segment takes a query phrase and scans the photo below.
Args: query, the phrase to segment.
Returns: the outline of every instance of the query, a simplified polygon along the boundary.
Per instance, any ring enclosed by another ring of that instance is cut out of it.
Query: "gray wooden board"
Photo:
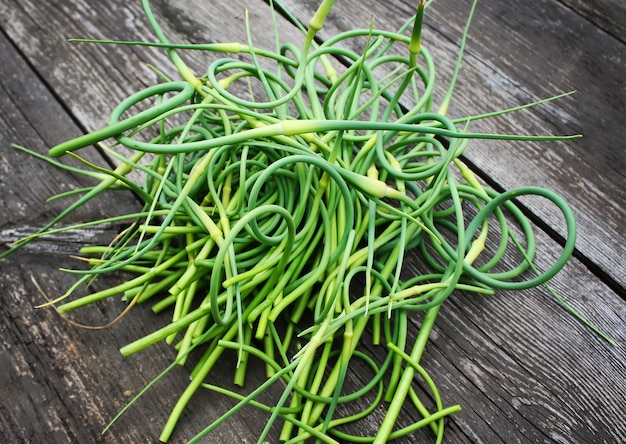
[[[589,20],[600,28],[624,42],[626,42],[626,8],[623,1],[619,0],[597,0],[593,2],[588,2],[581,0],[564,0],[561,2],[571,8]]]
[[[619,345],[611,348],[596,338],[539,290],[487,298],[462,294],[455,295],[442,310],[423,363],[437,381],[446,405],[460,403],[464,410],[450,419],[445,442],[622,442],[626,437],[620,414],[626,408],[624,302],[577,261],[573,261],[552,284],[566,299],[615,338]],[[153,329],[164,317],[153,318],[147,307],[138,307],[115,327],[104,331],[84,331],[68,325],[50,311],[33,309],[43,298],[31,280],[33,276],[47,295],[56,295],[68,287],[73,280],[55,269],[71,264],[63,253],[76,247],[52,243],[29,249],[0,264],[2,347],[0,356],[4,370],[0,382],[7,401],[0,404],[0,438],[5,442],[154,442],[178,392],[186,385],[185,369],[177,369],[127,413],[106,436],[100,437],[101,428],[127,400],[157,374],[174,354],[164,346],[123,359],[116,349]],[[106,121],[106,111],[126,94],[155,79],[139,62],[154,56],[165,65],[163,55],[153,51],[110,47],[102,48],[66,45],[61,38],[71,35],[151,39],[136,3],[90,4],[86,2],[66,2],[53,5],[3,2],[0,8],[3,28],[81,124],[94,129]],[[15,142],[44,151],[45,147],[78,133],[78,129],[4,38],[1,47],[2,71],[0,149],[3,165],[0,180],[0,203],[12,216],[0,218],[0,229],[8,225],[29,230],[45,222],[59,210],[60,204],[45,205],[42,200],[50,194],[78,186],[82,179],[56,172],[12,150],[7,144]],[[191,437],[230,405],[223,397],[202,394],[192,404],[192,408],[184,417],[173,442]],[[251,409],[219,429],[207,442],[251,442],[266,418]],[[175,17],[174,28],[192,39],[196,25],[181,2],[154,2]],[[110,300],[95,313],[84,313],[83,322],[101,322],[124,309],[120,302]],[[219,20],[234,20],[242,30],[241,4],[232,1],[231,9],[219,8]],[[228,362],[214,373],[212,382],[229,385],[233,362]],[[76,220],[102,216],[106,200],[76,215]],[[548,262],[559,248],[544,236],[539,240]],[[378,410],[363,429],[374,428],[382,413]],[[252,2],[257,18],[268,17],[262,6]],[[363,375],[352,375],[350,383],[357,387]],[[552,185],[540,174],[535,183]],[[607,240],[601,236],[595,242],[601,249]],[[120,210],[133,206],[130,196]],[[259,374],[252,374],[250,385],[259,380]],[[19,178],[29,177],[28,188]],[[493,106],[501,105],[495,96]],[[139,71],[126,70],[138,65]],[[93,236],[108,236],[106,231]],[[589,245],[579,247],[586,253]],[[203,39],[218,38],[208,34]]]

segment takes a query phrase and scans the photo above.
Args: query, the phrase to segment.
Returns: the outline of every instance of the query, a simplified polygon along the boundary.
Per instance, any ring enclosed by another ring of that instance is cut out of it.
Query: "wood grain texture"
[[[574,10],[592,22],[598,27],[622,41],[626,43],[626,6],[624,2],[620,0],[596,0],[592,2],[580,0],[562,0],[561,2]]]
[[[422,362],[437,382],[446,405],[461,403],[463,410],[449,419],[445,443],[626,442],[622,413],[626,408],[626,305],[623,299],[575,259],[552,283],[557,292],[618,342],[611,348],[583,327],[540,289],[488,298],[458,293],[445,304]],[[187,381],[186,368],[174,369],[105,435],[99,433],[114,414],[173,358],[173,351],[162,343],[151,351],[122,359],[117,348],[155,329],[167,316],[154,317],[147,306],[139,306],[111,329],[87,332],[67,324],[51,311],[32,308],[43,300],[32,278],[50,298],[65,290],[74,280],[55,269],[72,264],[65,252],[41,243],[41,249],[26,249],[0,264],[0,363],[1,367],[0,438],[1,442],[155,442],[169,411]],[[526,114],[486,124],[485,130],[563,131],[604,124],[588,145],[526,146],[480,145],[469,157],[494,181],[506,187],[529,182],[561,191],[575,207],[582,224],[581,251],[618,280],[623,278],[622,224],[624,208],[623,172],[619,163],[624,151],[599,149],[595,156],[585,152],[602,137],[621,147],[612,110],[624,112],[618,75],[624,61],[608,60],[599,79],[590,67],[570,77],[562,72],[564,57],[552,52],[567,39],[553,35],[564,28],[544,21],[520,4],[502,5],[486,0],[481,2],[467,60],[466,78],[460,86],[454,113],[478,112],[544,97],[563,87],[590,86],[583,107],[574,97]],[[7,242],[16,229],[28,230],[49,220],[63,205],[43,202],[48,195],[83,185],[83,179],[58,172],[9,148],[14,141],[41,151],[81,131],[102,126],[110,109],[127,94],[157,80],[144,64],[147,60],[165,70],[169,64],[160,50],[66,44],[64,39],[70,36],[152,40],[138,2],[77,0],[49,3],[7,0],[0,5],[1,25],[16,47],[0,35],[0,59],[13,61],[0,65],[0,228]],[[154,6],[169,34],[180,41],[244,40],[242,10],[249,6],[260,36],[270,34],[269,9],[258,1],[233,1],[217,9],[203,2],[155,1]],[[412,3],[390,2],[381,11],[374,3],[338,1],[326,32],[368,23],[372,10],[381,26],[392,28],[411,12]],[[436,1],[427,25],[433,33],[429,43],[441,55],[443,89],[466,10]],[[231,401],[205,392],[194,399],[172,442],[184,442],[227,409]],[[250,408],[217,430],[206,443],[254,442],[267,417]],[[133,196],[117,196],[95,203],[74,216],[76,221],[102,216],[115,204],[121,211],[133,208]],[[104,324],[124,309],[122,302],[111,300],[98,306],[99,311],[79,313],[77,321]],[[606,49],[620,55],[624,49],[586,21],[578,23]],[[540,235],[541,266],[547,266],[560,249],[547,235]],[[212,382],[229,386],[234,358],[212,373]],[[561,23],[577,23],[555,2],[544,1],[536,10],[558,11]],[[533,58],[524,52],[533,47],[546,56],[539,74],[531,75]],[[365,434],[374,431],[384,412],[377,410],[360,428]],[[293,9],[305,19],[317,2],[299,2]],[[358,366],[349,381],[356,388],[368,375]],[[207,55],[188,55],[197,70],[206,65]],[[555,226],[548,210],[538,203],[531,208]],[[427,432],[399,442],[431,442],[432,436]],[[297,38],[298,33],[281,20],[281,34]],[[245,390],[250,390],[263,376],[254,371]],[[407,272],[420,267],[414,255],[407,259]],[[502,31],[500,17],[507,17],[507,32]],[[416,333],[421,316],[411,319]],[[598,230],[598,213],[607,218]],[[607,119],[597,124],[593,116],[601,114]],[[403,421],[410,421],[414,413],[405,411]]]

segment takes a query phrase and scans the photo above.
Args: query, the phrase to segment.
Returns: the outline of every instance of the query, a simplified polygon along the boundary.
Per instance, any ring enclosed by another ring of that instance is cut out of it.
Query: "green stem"
[[[383,444],[387,443],[403,407],[415,374],[415,368],[411,366],[407,366],[403,373],[388,410],[374,441],[374,444]],[[425,349],[441,305],[435,305],[427,311],[410,356],[413,362],[419,363]]]

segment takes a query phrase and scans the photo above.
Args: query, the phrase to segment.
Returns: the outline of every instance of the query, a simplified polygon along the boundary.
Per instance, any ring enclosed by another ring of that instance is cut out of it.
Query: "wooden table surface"
[[[574,89],[577,93],[544,105],[476,124],[476,131],[534,134],[584,134],[582,139],[555,143],[472,141],[464,157],[488,184],[501,190],[531,184],[555,190],[572,205],[580,228],[574,257],[551,285],[567,301],[615,340],[610,346],[564,311],[543,288],[518,293],[500,292],[492,297],[456,293],[443,306],[422,363],[432,374],[447,405],[461,403],[462,411],[449,418],[444,443],[506,442],[611,443],[626,442],[626,265],[624,220],[626,213],[626,145],[623,134],[626,118],[626,3],[621,0],[539,0],[532,2],[479,1],[467,45],[467,52],[450,115],[456,117],[520,105]],[[35,242],[0,263],[0,443],[132,443],[155,442],[174,402],[188,381],[185,367],[173,369],[105,434],[100,434],[105,424],[175,356],[166,344],[124,359],[118,349],[166,321],[141,306],[108,330],[84,330],[68,324],[51,309],[35,309],[37,305],[66,291],[74,279],[57,268],[74,264],[69,256],[85,243],[108,243],[115,228],[82,231]],[[138,1],[58,0],[2,0],[0,10],[0,247],[39,228],[65,207],[66,201],[44,202],[49,196],[85,185],[89,181],[50,166],[12,148],[13,142],[45,154],[52,145],[104,125],[113,106],[129,94],[158,81],[148,62],[174,75],[164,52],[153,48],[69,44],[66,38],[79,37],[155,41]],[[259,0],[231,0],[219,3],[199,0],[154,0],[153,7],[171,41],[185,42],[246,41],[243,10],[248,7],[258,45],[273,45],[269,5]],[[451,73],[471,1],[436,0],[427,10],[423,41],[438,62],[438,97],[442,96]],[[395,29],[413,13],[415,1],[338,0],[321,34],[322,39],[349,28],[368,27],[372,16],[378,28]],[[231,401],[206,393],[195,398],[170,442],[184,442],[227,409]],[[557,213],[542,201],[523,201],[539,225],[540,266],[558,255],[564,227]],[[254,442],[267,417],[250,408],[219,428],[206,442]],[[95,201],[73,215],[69,223],[132,211],[140,206],[132,195],[120,194],[114,199]],[[122,302],[110,300],[76,320],[87,323],[105,322],[124,308]],[[318,1],[283,1],[301,21],[308,21]],[[278,23],[283,41],[299,38],[295,28],[282,18]],[[200,69],[209,64],[212,54],[189,53],[189,64]],[[217,370],[215,382],[229,385],[233,362]],[[432,435],[426,432],[403,442],[432,442]],[[84,152],[91,160],[102,161],[95,150]],[[417,314],[411,325],[417,330],[421,319]]]

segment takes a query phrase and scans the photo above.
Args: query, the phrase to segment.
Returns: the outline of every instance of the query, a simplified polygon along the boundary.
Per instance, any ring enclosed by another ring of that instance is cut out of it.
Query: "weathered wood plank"
[[[621,299],[586,270],[575,260],[553,284],[561,294],[618,340],[614,349],[599,341],[539,291],[487,298],[458,294],[445,305],[423,362],[439,384],[445,404],[460,402],[465,409],[450,421],[446,442],[619,442],[626,439],[621,413],[626,408],[624,331],[625,309]],[[30,279],[32,272],[45,292],[52,296],[68,287],[73,280],[50,270],[66,263],[57,254],[31,254],[25,250],[16,260],[0,263],[3,275],[0,279],[2,344],[0,359],[11,371],[2,375],[2,386],[19,399],[19,406],[0,404],[0,438],[4,441],[45,441],[51,436],[58,442],[153,442],[176,396],[187,382],[184,369],[172,374],[159,386],[159,393],[150,393],[103,438],[99,434],[102,427],[128,399],[125,391],[134,394],[172,358],[172,351],[166,347],[128,358],[121,358],[116,349],[130,340],[149,332],[157,321],[145,307],[138,307],[117,326],[102,332],[84,332],[66,324],[48,311],[32,310],[32,305],[41,301]],[[70,63],[48,78],[58,95],[69,94],[71,108],[88,128],[105,120],[104,115],[130,86],[114,84],[122,77],[108,64],[98,64],[95,60],[109,60],[119,49],[82,49],[76,53],[87,69],[91,56],[100,72],[93,83],[113,78],[93,90],[84,73],[73,73]],[[31,114],[32,127],[6,110],[33,113],[33,103],[2,103],[1,154],[7,156],[6,142],[19,135],[21,144],[44,147],[56,141],[36,134],[47,131],[58,137],[68,122],[49,96],[43,103],[41,115],[59,117],[49,122]],[[20,172],[32,174],[42,164],[21,166],[24,170],[14,171],[14,158],[6,163],[8,174],[0,176],[0,196],[12,195],[1,204],[23,209],[14,225],[34,224],[47,220],[57,207],[43,205],[44,185],[34,185],[43,192],[34,201],[18,199],[19,184],[13,175]],[[123,22],[123,14],[136,14],[140,24],[139,11],[100,4],[92,10],[79,1],[81,16],[47,10],[50,20],[73,21],[77,27],[83,17],[101,13],[80,24],[90,31]],[[209,395],[197,398],[177,431],[176,440],[188,438],[225,410],[228,401]],[[251,442],[265,417],[250,409],[222,428],[208,442]],[[37,99],[47,96],[24,65],[6,65],[0,84],[22,77],[15,91],[32,90]],[[188,18],[193,11],[197,20],[213,10],[188,10],[180,3],[176,5],[177,29],[193,34],[196,25]],[[12,15],[12,30],[28,24],[33,42],[55,34],[44,34],[27,15]],[[122,304],[112,301],[101,307],[104,316],[119,313]],[[216,20],[242,20],[233,10],[241,10],[238,3]],[[217,383],[229,384],[230,367],[214,374]],[[75,180],[59,175],[57,180],[59,189],[77,185]],[[95,94],[92,102],[83,105],[75,99],[81,94]],[[543,237],[539,243],[547,252],[559,249]],[[85,315],[84,321],[101,322],[97,313]],[[39,202],[37,215],[26,211],[33,202]],[[95,97],[98,89],[110,87],[110,94]],[[44,6],[28,14],[47,16]],[[120,50],[124,57],[132,59],[136,51]],[[3,50],[10,60],[19,59],[17,53]],[[260,6],[254,9],[260,18],[268,16]],[[377,412],[369,422],[371,428],[382,412]],[[67,84],[86,89],[80,94]],[[45,60],[41,53],[30,60]],[[90,111],[77,112],[84,105]]]
[[[561,0],[562,3],[573,9],[588,19],[602,29],[624,42],[626,42],[626,4],[620,0],[597,0],[593,2],[588,2],[581,0]]]

